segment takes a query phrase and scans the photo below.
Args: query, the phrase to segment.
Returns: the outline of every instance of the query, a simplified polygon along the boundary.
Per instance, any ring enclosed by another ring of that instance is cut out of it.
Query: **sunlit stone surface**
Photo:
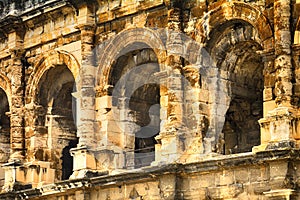
[[[99,200],[125,200],[135,199],[152,200],[189,199],[264,200],[299,199],[300,135],[300,1],[274,0],[243,1],[177,0],[0,0],[0,199]]]

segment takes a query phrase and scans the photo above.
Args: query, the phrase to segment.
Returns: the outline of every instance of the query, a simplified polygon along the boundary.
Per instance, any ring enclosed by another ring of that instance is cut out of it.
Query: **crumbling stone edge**
[[[157,180],[161,175],[171,174],[179,177],[186,174],[214,172],[226,169],[244,167],[242,166],[258,165],[274,161],[300,161],[300,150],[292,148],[285,148],[287,149],[270,150],[254,153],[244,153],[226,156],[222,155],[217,155],[196,163],[190,163],[186,164],[176,163],[159,166],[151,166],[129,171],[115,175],[107,175],[109,174],[104,172],[98,173],[94,173],[89,177],[77,179],[61,181],[53,184],[43,186],[40,188],[32,188],[28,189],[28,185],[24,186],[19,185],[14,191],[3,193],[0,194],[0,199],[26,199],[44,196],[44,197],[57,194],[64,195],[62,194],[78,190],[86,190],[97,187],[106,188],[104,187],[122,186],[124,183],[129,184],[142,181]]]

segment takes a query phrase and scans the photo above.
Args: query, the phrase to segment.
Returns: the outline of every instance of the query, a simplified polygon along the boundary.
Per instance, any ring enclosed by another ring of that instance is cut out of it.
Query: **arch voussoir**
[[[158,62],[162,64],[164,59],[164,55],[160,52],[165,50],[165,45],[158,34],[153,30],[146,28],[134,28],[132,29],[126,30],[120,33],[110,40],[111,41],[100,49],[101,53],[103,50],[103,54],[100,53],[99,64],[98,68],[96,86],[101,86],[105,87],[105,86],[109,85],[109,80],[110,74],[112,70],[111,67],[113,63],[117,60],[119,56],[127,53],[133,49],[127,49],[131,44],[139,43],[149,47],[149,48],[153,49],[155,53],[160,54],[158,57],[159,58]]]
[[[36,63],[38,63],[32,68],[34,68],[32,73],[28,81],[28,88],[26,88],[26,94],[28,103],[33,100],[36,92],[35,91],[38,86],[40,80],[44,73],[51,68],[56,66],[59,65],[66,65],[73,75],[75,79],[79,76],[79,71],[80,65],[76,58],[71,54],[65,51],[53,51],[44,54],[38,58]]]
[[[210,11],[202,18],[200,20],[197,25],[198,33],[200,37],[200,42],[204,43],[210,40],[210,35],[212,34],[212,30],[214,30],[218,27],[225,24],[226,22],[233,21],[244,21],[252,25],[257,31],[262,44],[261,45],[265,48],[273,48],[272,37],[273,39],[273,32],[271,27],[267,19],[259,9],[251,5],[239,2],[228,2],[215,9]]]

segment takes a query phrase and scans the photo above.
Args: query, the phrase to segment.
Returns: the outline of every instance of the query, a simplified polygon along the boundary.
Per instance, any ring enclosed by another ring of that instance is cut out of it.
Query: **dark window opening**
[[[232,100],[229,108],[226,114],[226,118],[225,123],[223,129],[225,143],[224,146],[224,151],[223,149],[224,154],[230,154],[246,152],[250,152],[252,149],[252,147],[260,144],[260,127],[258,121],[262,116],[262,102],[258,100],[253,102],[242,99],[236,99]]]
[[[76,101],[72,95],[72,94],[76,89],[75,81],[73,75],[66,65],[58,65],[45,72],[40,81],[40,89],[38,93],[38,98],[36,104],[41,105],[44,109],[44,115],[41,115],[38,124],[44,128],[48,134],[48,139],[50,146],[40,148],[47,151],[51,150],[51,157],[47,160],[53,162],[53,167],[56,169],[55,176],[57,180],[64,180],[69,178],[73,170],[73,159],[69,152],[70,149],[76,147],[78,140],[76,134]]]
[[[116,112],[122,113],[122,119],[118,119],[123,126],[126,127],[120,134],[125,135],[126,140],[119,143],[124,143],[125,155],[125,164],[124,168],[137,168],[150,165],[155,159],[155,145],[156,143],[155,136],[159,134],[160,120],[160,87],[155,78],[155,73],[160,71],[159,70],[158,60],[154,51],[145,44],[136,43],[122,51],[124,54],[117,59],[113,67],[112,73],[110,76],[110,85],[114,86],[112,94],[113,96],[113,101],[112,105]],[[123,116],[125,112],[126,117]]]
[[[73,148],[75,148],[78,142],[78,139],[74,140],[72,140],[68,143],[70,144],[64,148],[62,152],[62,180],[67,180],[72,175],[73,171],[73,158],[70,153],[70,149]]]
[[[235,64],[232,68],[229,68],[230,72],[229,80],[226,82],[230,83],[230,103],[225,116],[225,121],[222,132],[224,136],[224,141],[223,154],[230,154],[248,152],[252,151],[252,148],[260,144],[260,127],[258,122],[263,116],[263,65],[260,56],[256,53],[255,49],[259,48],[259,47],[250,43],[241,43],[236,45],[234,49],[231,53],[235,54],[237,58]]]
[[[135,160],[134,159],[135,168],[137,168],[149,165],[155,160],[155,144],[157,144],[155,137],[159,134],[160,126],[160,94],[159,85],[153,84],[146,84],[135,91],[130,100],[129,106],[131,110],[135,112],[136,116],[135,123],[139,125],[140,129],[135,133],[135,152],[134,156]]]

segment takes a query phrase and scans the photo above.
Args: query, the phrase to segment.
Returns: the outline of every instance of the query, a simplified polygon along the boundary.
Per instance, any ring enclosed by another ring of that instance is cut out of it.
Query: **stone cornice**
[[[5,17],[1,19],[0,20],[0,30],[4,35],[8,35],[7,34],[16,30],[22,28],[22,21],[20,17],[18,16],[12,16],[10,15]]]
[[[5,2],[1,12],[0,21],[4,20],[9,17],[19,17],[30,16],[34,16],[38,13],[43,14],[57,8],[59,6],[63,5],[70,4],[68,0],[45,0],[38,3],[34,3],[33,4],[31,0],[24,1],[20,1],[12,0],[14,1],[9,1]]]
[[[203,158],[203,161],[195,163],[181,164],[177,163],[158,166],[152,166],[134,170],[130,170],[114,175],[106,175],[106,173],[100,174],[95,173],[89,178],[72,179],[58,182],[57,183],[43,186],[41,188],[27,189],[3,193],[0,194],[0,199],[11,199],[19,197],[30,198],[60,194],[82,189],[88,189],[94,187],[106,187],[119,186],[125,184],[132,184],[137,182],[154,181],[165,175],[183,176],[187,175],[211,172],[229,169],[254,165],[264,165],[274,161],[278,162],[283,161],[300,161],[300,149],[287,148],[286,149],[265,151],[255,153],[246,153],[231,155],[216,155],[211,157]]]

